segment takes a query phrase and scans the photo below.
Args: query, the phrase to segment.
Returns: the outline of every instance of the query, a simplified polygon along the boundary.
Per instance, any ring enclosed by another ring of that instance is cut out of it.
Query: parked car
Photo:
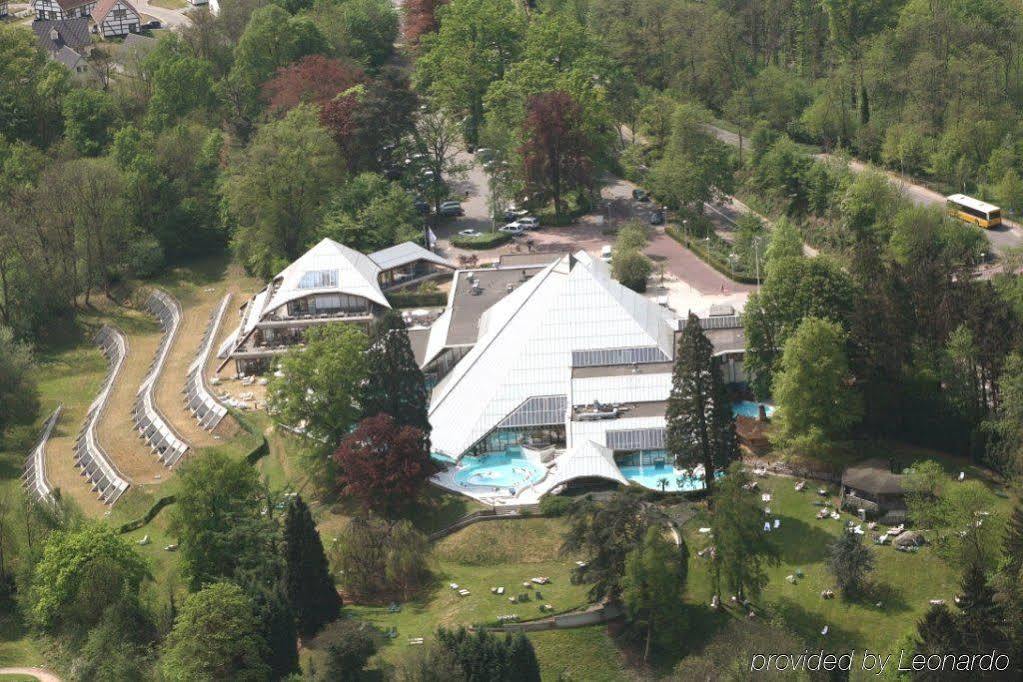
[[[519,218],[516,222],[522,227],[527,230],[535,230],[540,228],[540,223],[538,218],[526,216]]]
[[[655,226],[662,225],[665,219],[663,211],[658,210],[651,213],[649,217],[649,224]]]
[[[150,30],[161,29],[162,25],[161,21],[154,19],[140,26],[140,30]]]
[[[528,215],[528,211],[524,209],[518,209],[513,206],[511,206],[504,211],[504,219],[508,221],[515,221]]]
[[[494,155],[494,150],[487,148],[480,148],[475,151],[475,155],[479,161],[483,162],[487,162],[493,159]]]
[[[499,231],[505,233],[510,234],[515,236],[523,234],[525,232],[525,228],[516,221],[507,224],[500,228],[499,227]]]
[[[633,199],[640,202],[644,202],[649,201],[649,196],[647,192],[643,189],[637,188],[632,191],[632,195]]]
[[[415,210],[421,214],[428,214],[430,211],[430,206],[428,202],[421,197],[414,197],[413,204]]]
[[[459,236],[466,237],[478,237],[482,235],[478,230],[472,229],[465,229],[458,232]]]
[[[440,204],[439,211],[439,215],[446,216],[460,216],[464,215],[464,211],[459,201],[445,201]]]
[[[612,245],[606,244],[601,247],[600,257],[602,261],[606,263],[610,263],[612,259]]]

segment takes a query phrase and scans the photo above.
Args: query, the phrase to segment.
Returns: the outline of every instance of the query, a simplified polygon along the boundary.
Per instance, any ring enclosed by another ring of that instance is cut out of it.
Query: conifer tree
[[[294,613],[281,586],[276,586],[259,590],[253,596],[254,612],[261,627],[261,634],[267,645],[268,653],[265,660],[271,671],[272,679],[282,679],[299,670],[299,662],[296,625]]]
[[[507,679],[517,682],[540,682],[540,669],[532,643],[524,634],[519,633],[508,643],[508,658]]]
[[[995,593],[988,580],[981,562],[974,560],[968,563],[963,575],[959,600],[958,632],[965,652],[981,653],[998,647],[1001,643],[1002,610],[995,600]]]
[[[308,507],[300,496],[295,496],[289,505],[286,513],[284,529],[285,586],[286,594],[294,612],[298,633],[304,638],[313,636],[327,623],[337,619],[340,613],[341,601],[333,582],[321,541]]]
[[[398,426],[411,426],[420,429],[428,438],[431,430],[427,412],[428,405],[425,378],[415,359],[404,322],[397,312],[389,311],[379,322],[375,330],[374,339],[367,353],[367,380],[363,389],[361,400],[364,418],[384,413],[390,414]]]
[[[1023,503],[1019,503],[1015,508],[1006,525],[1005,536],[1003,542],[1003,554],[1006,563],[1002,572],[1014,578],[1018,576],[1023,568]]]
[[[707,494],[713,491],[715,472],[728,466],[737,456],[737,441],[734,418],[719,365],[713,355],[713,346],[704,333],[695,314],[690,314],[679,341],[674,365],[672,389],[667,406],[666,448],[678,467],[687,468],[703,465]]]
[[[958,627],[954,616],[947,606],[943,604],[936,604],[930,608],[921,620],[917,624],[917,635],[915,649],[916,654],[928,656],[936,654],[943,655],[949,652],[957,651],[959,643]]]

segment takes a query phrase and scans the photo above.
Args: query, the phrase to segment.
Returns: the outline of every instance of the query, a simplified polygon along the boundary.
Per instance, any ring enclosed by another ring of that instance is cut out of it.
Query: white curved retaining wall
[[[37,443],[35,447],[27,457],[22,477],[23,484],[31,495],[39,501],[53,501],[52,487],[47,479],[45,471],[45,450],[47,442],[62,412],[62,405],[59,405],[47,420]]]
[[[159,320],[164,334],[148,372],[142,382],[132,409],[133,420],[139,433],[164,465],[170,467],[177,463],[189,448],[188,444],[180,438],[157,408],[154,396],[157,383],[174,339],[180,326],[182,313],[178,302],[161,290],[154,290],[146,302],[146,309]]]
[[[196,357],[189,367],[184,391],[186,406],[195,417],[202,428],[211,431],[216,428],[227,413],[227,408],[214,397],[207,387],[203,371],[213,347],[217,333],[232,296],[229,292],[224,297],[216,310],[212,314]]]
[[[127,342],[122,332],[105,324],[96,335],[95,340],[108,360],[110,368],[99,393],[91,405],[74,447],[76,465],[92,484],[92,488],[106,504],[113,505],[130,485],[129,481],[121,475],[98,442],[96,427],[108,400],[115,380],[120,371],[127,353]]]

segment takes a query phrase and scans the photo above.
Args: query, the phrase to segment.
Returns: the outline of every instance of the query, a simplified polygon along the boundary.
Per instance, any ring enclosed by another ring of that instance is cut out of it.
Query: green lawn
[[[188,7],[188,3],[184,0],[151,0],[150,4],[156,7],[174,10],[183,9]]]
[[[839,599],[825,600],[820,597],[821,590],[835,588],[825,564],[829,544],[842,532],[846,520],[856,518],[843,513],[841,521],[815,519],[818,484],[810,480],[804,492],[795,492],[793,478],[770,477],[759,479],[761,491],[772,493],[772,501],[762,503],[772,509],[771,519],[780,518],[781,527],[771,535],[781,545],[781,564],[768,570],[770,581],[757,605],[765,610],[764,618],[777,618],[812,647],[825,646],[832,650],[855,648],[889,651],[912,629],[929,607],[928,600],[941,598],[951,603],[958,589],[960,569],[943,561],[928,546],[913,554],[897,552],[892,546],[875,547],[877,568],[872,577],[874,589],[863,599],[852,604]],[[713,593],[708,560],[697,557],[695,552],[711,543],[708,536],[699,534],[697,529],[708,524],[704,512],[686,524],[684,531],[692,553],[690,565],[688,599],[699,604],[708,604]],[[1004,517],[1010,508],[1010,499],[999,499],[994,511]],[[792,585],[785,579],[800,568],[806,576]],[[830,633],[825,638],[819,633],[826,624]],[[828,486],[833,500],[838,487]]]

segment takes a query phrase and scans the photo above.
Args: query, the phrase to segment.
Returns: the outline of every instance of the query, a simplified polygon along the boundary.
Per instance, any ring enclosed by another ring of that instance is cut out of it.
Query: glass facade
[[[521,445],[525,443],[542,444],[549,444],[558,447],[564,447],[566,437],[564,424],[547,426],[520,428],[499,428],[495,429],[469,449],[467,454],[477,456],[489,453],[503,453],[510,447]]]
[[[647,450],[629,451],[615,454],[615,462],[621,467],[657,466],[670,464],[669,458],[665,450]]]

